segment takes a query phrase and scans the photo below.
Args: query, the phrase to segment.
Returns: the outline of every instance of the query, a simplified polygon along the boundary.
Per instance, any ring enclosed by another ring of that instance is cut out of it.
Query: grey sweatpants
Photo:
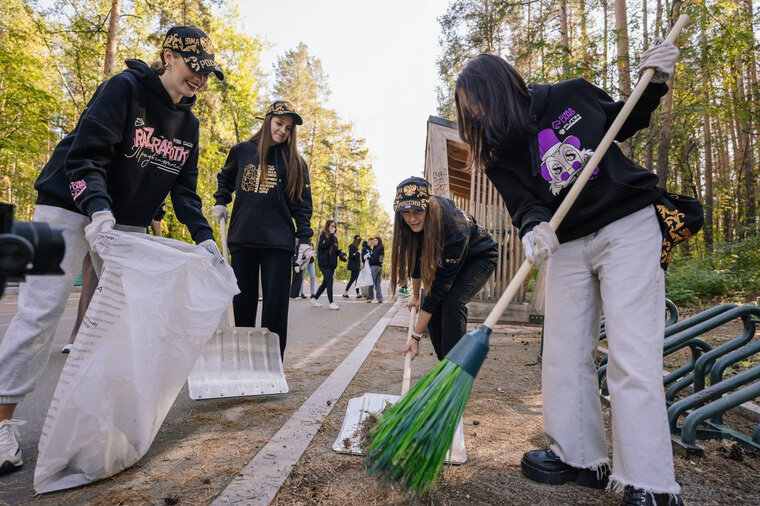
[[[61,265],[64,275],[52,276],[26,276],[26,280],[19,286],[18,310],[0,343],[0,404],[16,404],[32,391],[37,380],[43,371],[50,357],[55,330],[59,322],[89,246],[84,235],[84,227],[90,223],[89,217],[54,206],[36,205],[33,221],[46,223],[62,228],[66,250]],[[114,228],[130,231],[143,230],[137,227],[118,226]],[[93,255],[94,266],[96,261],[97,255]]]
[[[550,448],[566,463],[576,467],[595,469],[608,462],[607,448],[594,358],[598,341],[601,311],[605,314],[609,356],[607,373],[612,415],[613,466],[610,484],[616,490],[628,484],[655,493],[679,494],[680,488],[675,480],[671,445],[662,380],[665,300],[664,273],[660,266],[661,233],[653,206],[649,206],[616,221],[585,237],[562,244],[549,259],[546,282],[545,337],[542,368],[543,418],[545,436]]]

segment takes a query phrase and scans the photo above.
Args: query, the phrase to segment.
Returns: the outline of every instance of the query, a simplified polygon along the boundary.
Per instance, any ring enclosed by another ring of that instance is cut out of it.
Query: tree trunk
[[[707,65],[708,61],[707,52],[707,40],[705,28],[706,20],[703,20],[700,32],[701,68],[704,87],[704,97],[705,111],[703,119],[704,151],[705,168],[704,169],[705,191],[705,209],[704,234],[705,244],[709,252],[712,252],[713,242],[713,170],[712,147],[712,138],[709,106],[710,102],[710,83]],[[706,8],[704,13],[706,17]]]
[[[107,76],[113,72],[113,69],[118,47],[118,30],[120,15],[121,0],[112,0],[112,3],[109,16],[109,22],[103,71],[105,76]]]
[[[608,90],[608,46],[609,42],[608,37],[608,21],[609,17],[607,0],[601,0],[603,11],[603,22],[604,26],[603,33],[603,89]]]
[[[563,56],[562,60],[563,64],[563,78],[566,79],[570,76],[570,64],[569,66],[570,51],[568,33],[567,0],[559,0],[559,20],[560,24],[559,28],[560,36],[560,46],[562,49]]]
[[[617,47],[617,65],[619,77],[619,83],[620,99],[627,100],[631,93],[630,65],[629,58],[629,48],[626,4],[624,0],[617,0],[615,3],[615,27]],[[631,156],[632,144],[630,139],[621,144],[621,149],[626,156]]]
[[[672,136],[672,122],[673,92],[675,80],[675,72],[670,77],[668,81],[668,91],[663,100],[662,113],[661,134],[657,152],[657,174],[660,178],[659,185],[667,189],[669,172],[668,161]],[[676,0],[673,4],[672,12],[671,27],[680,15],[680,8],[681,4],[680,0]]]
[[[580,46],[583,52],[582,57],[582,74],[585,79],[589,81],[593,80],[591,51],[588,34],[588,22],[587,24],[588,15],[586,5],[586,0],[579,0],[580,32],[581,30]]]

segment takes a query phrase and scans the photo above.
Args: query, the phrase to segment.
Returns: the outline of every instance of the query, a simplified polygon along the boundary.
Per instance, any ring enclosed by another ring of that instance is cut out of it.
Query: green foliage
[[[760,238],[756,237],[748,240],[725,243],[715,247],[712,253],[707,253],[700,257],[680,257],[675,259],[669,268],[666,278],[666,295],[676,303],[696,303],[715,298],[729,298],[738,292],[756,292],[760,286]]]

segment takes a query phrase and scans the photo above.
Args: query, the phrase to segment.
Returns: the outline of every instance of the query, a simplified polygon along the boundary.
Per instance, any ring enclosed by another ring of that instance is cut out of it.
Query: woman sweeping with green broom
[[[443,359],[466,332],[467,314],[466,304],[485,284],[495,270],[498,255],[497,245],[490,236],[473,218],[462,211],[449,199],[431,195],[431,186],[424,178],[411,177],[398,184],[394,205],[395,213],[390,293],[394,293],[400,281],[412,278],[413,294],[407,303],[407,307],[416,307],[419,315],[412,333],[413,338],[406,346],[403,353],[412,352],[412,359],[419,354],[419,341],[424,330],[428,328],[434,349],[439,360]],[[425,286],[425,295],[420,302],[419,296],[421,284]]]

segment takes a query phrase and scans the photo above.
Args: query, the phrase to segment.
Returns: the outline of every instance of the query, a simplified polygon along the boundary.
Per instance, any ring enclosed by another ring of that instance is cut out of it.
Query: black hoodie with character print
[[[140,60],[126,60],[127,69],[107,80],[99,86],[83,112],[75,128],[57,145],[34,185],[38,193],[37,204],[55,206],[90,216],[100,210],[111,209],[118,224],[148,227],[169,193],[178,219],[187,226],[197,244],[214,236],[202,211],[202,202],[197,194],[199,122],[191,110],[196,98],[184,98],[175,105],[154,70]]]

